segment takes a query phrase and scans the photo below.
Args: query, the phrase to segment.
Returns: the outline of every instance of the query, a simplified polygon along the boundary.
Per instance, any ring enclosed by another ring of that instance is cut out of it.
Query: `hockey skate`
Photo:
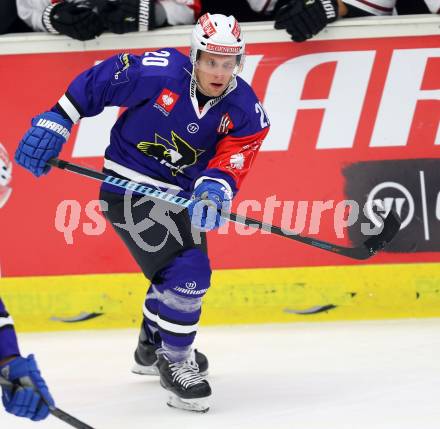
[[[211,389],[209,384],[204,378],[194,367],[189,360],[175,363],[169,361],[163,353],[164,352],[158,351],[158,364],[161,386],[169,392],[169,396],[167,406],[184,410],[204,413],[209,410],[208,398],[211,394]]]
[[[132,368],[133,373],[141,375],[159,375],[158,362],[158,358],[156,351],[161,347],[140,340],[134,354],[134,358],[135,362]],[[203,376],[207,375],[208,371],[208,362],[207,357],[196,349],[192,349],[188,361],[197,373],[198,372]]]

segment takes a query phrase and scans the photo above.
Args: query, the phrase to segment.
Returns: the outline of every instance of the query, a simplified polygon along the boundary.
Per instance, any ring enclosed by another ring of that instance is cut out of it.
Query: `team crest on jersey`
[[[118,56],[118,60],[116,64],[113,79],[111,82],[112,85],[115,85],[125,83],[129,81],[128,74],[128,69],[130,66],[129,54],[125,53]]]
[[[217,133],[226,135],[228,132],[234,128],[234,125],[228,113],[225,113],[221,118],[219,125],[217,129]]]
[[[155,102],[154,107],[158,109],[166,116],[168,116],[178,100],[180,95],[173,92],[167,88],[164,88],[158,97]]]
[[[186,168],[196,163],[200,155],[206,151],[194,148],[187,142],[179,136],[173,131],[171,131],[171,140],[168,140],[156,133],[155,134],[155,142],[149,142],[143,141],[137,144],[137,148],[146,155],[153,157],[171,169],[173,176],[175,176]]]

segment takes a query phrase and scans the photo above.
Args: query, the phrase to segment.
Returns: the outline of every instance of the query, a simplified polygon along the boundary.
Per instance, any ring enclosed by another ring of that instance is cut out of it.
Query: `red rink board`
[[[304,44],[284,43],[251,44],[247,47],[248,61],[253,67],[252,85],[268,111],[272,126],[267,147],[260,153],[235,202],[235,208],[242,200],[255,200],[263,205],[267,198],[275,195],[278,201],[297,201],[332,200],[336,202],[346,199],[346,185],[343,170],[354,163],[388,160],[437,159],[440,152],[440,36],[415,36],[405,37],[308,42]],[[86,203],[98,198],[98,183],[62,171],[52,171],[48,176],[38,179],[14,164],[11,197],[0,213],[2,273],[7,276],[25,276],[125,272],[139,271],[137,267],[110,227],[98,235],[87,235],[83,229],[87,222],[92,230],[97,226],[85,212]],[[1,56],[0,76],[2,83],[0,139],[12,157],[18,141],[29,126],[30,118],[54,105],[71,80],[82,71],[116,52],[108,51],[82,52]],[[228,235],[210,234],[210,252],[214,268],[230,268],[340,265],[356,263],[348,259],[281,238],[259,233],[241,236],[232,231]],[[81,210],[78,227],[73,233],[73,244],[67,244],[63,234],[54,227],[57,208],[63,200],[78,200]],[[89,144],[93,151],[96,140],[84,141],[90,134],[84,133],[80,141],[77,125],[62,153],[64,159],[95,168],[101,168],[102,156],[73,156]],[[368,263],[440,261],[439,251],[382,253]],[[333,225],[334,213],[330,210],[322,215],[318,231],[313,236],[340,244],[351,244],[346,233],[342,239],[336,236]],[[425,184],[434,196],[440,192],[440,178]],[[440,219],[439,202],[435,202],[427,208],[429,216]],[[326,112],[333,112],[331,124],[337,123],[336,130],[324,122]],[[346,90],[349,95],[358,92],[351,105],[341,96]],[[343,92],[333,93],[341,84],[341,75],[348,83]],[[281,208],[274,211],[274,223],[281,222]],[[249,210],[246,215],[260,219],[264,214]],[[303,234],[310,234],[310,220],[308,216]],[[428,240],[425,232],[420,241],[433,241],[432,231]],[[288,79],[288,72],[305,69]],[[352,139],[341,131],[354,130]],[[301,89],[299,98],[295,93],[299,84]],[[409,106],[414,106],[400,111],[399,106]],[[389,111],[393,105],[398,114]]]

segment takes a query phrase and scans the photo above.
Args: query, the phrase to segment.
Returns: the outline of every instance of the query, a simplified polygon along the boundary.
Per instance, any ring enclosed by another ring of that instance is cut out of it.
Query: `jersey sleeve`
[[[434,14],[440,14],[440,0],[425,0],[425,2],[429,10]]]
[[[373,15],[390,15],[393,13],[393,9],[396,3],[396,0],[344,0],[345,5],[349,5]]]
[[[272,13],[274,10],[278,0],[247,0],[248,3],[251,9],[257,13],[268,14]]]
[[[170,25],[182,25],[193,24],[200,14],[201,8],[201,0],[161,0],[157,3],[162,6],[165,11],[167,23]]]
[[[94,116],[102,112],[105,107],[112,106],[131,107],[149,98],[154,93],[157,82],[161,80],[160,76],[155,75],[149,76],[147,71],[152,69],[142,66],[142,57],[123,53],[107,59],[82,73],[72,81],[66,92],[60,99],[55,108],[74,123],[78,122],[80,118]]]
[[[233,122],[234,119],[227,116],[218,127],[232,127],[231,131],[221,138],[217,145],[215,155],[211,158],[206,170],[201,173],[203,177],[212,179],[227,183],[232,194],[235,195],[239,190],[244,179],[250,170],[255,160],[261,146],[269,130],[270,126],[267,116],[260,102],[255,104],[255,112],[247,113],[242,112],[242,116],[238,120],[239,124],[236,128]]]
[[[17,12],[19,17],[29,26],[36,31],[46,31],[43,25],[42,20],[43,13],[46,7],[51,4],[51,0],[16,0]]]
[[[0,300],[0,361],[8,357],[20,354],[17,340],[12,317],[8,313],[1,299]]]

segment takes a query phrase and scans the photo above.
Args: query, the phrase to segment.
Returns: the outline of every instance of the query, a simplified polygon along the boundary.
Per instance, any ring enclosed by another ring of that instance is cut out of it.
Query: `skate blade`
[[[201,413],[205,413],[209,411],[208,397],[202,398],[188,399],[184,399],[170,393],[168,400],[167,405],[172,408]]]
[[[146,366],[141,365],[137,363],[135,363],[132,368],[131,371],[136,374],[141,375],[150,375],[157,376],[160,374],[156,365]]]

